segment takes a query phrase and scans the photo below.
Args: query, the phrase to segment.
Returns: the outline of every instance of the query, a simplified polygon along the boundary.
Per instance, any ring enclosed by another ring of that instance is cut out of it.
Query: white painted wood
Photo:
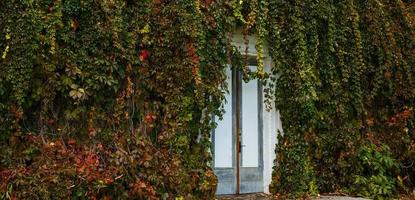
[[[258,145],[259,141],[259,135],[258,104],[258,80],[252,80],[246,83],[244,81],[242,84],[242,131],[242,167],[259,167],[259,149]],[[256,71],[256,66],[249,66],[251,71]]]
[[[228,77],[227,79],[228,89],[229,93],[225,95],[226,101],[224,105],[225,112],[222,120],[219,120],[218,117],[215,117],[217,122],[217,127],[215,131],[215,141],[214,147],[215,145],[214,154],[214,166],[217,168],[229,168],[233,166],[232,159],[232,128],[232,73],[229,67],[226,72]]]
[[[272,180],[272,169],[274,165],[274,161],[276,157],[274,150],[277,142],[277,137],[278,131],[282,132],[282,127],[279,113],[276,109],[273,102],[270,110],[266,110],[265,105],[263,108],[263,129],[264,133],[263,135],[264,147],[263,145],[264,151],[264,171],[263,175],[264,182],[263,180],[264,185],[263,185],[265,193],[269,193],[269,186]],[[270,60],[265,60],[265,70],[270,73],[271,65]]]

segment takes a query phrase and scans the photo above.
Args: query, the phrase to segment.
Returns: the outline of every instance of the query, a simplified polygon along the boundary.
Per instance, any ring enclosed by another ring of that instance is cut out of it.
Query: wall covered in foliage
[[[269,2],[269,42],[270,54],[275,64],[274,68],[276,105],[281,112],[284,132],[279,138],[279,143],[276,148],[277,159],[273,177],[272,191],[283,195],[298,196],[320,192],[340,192],[380,199],[389,199],[398,193],[413,193],[415,186],[415,133],[413,109],[415,105],[415,8],[413,1],[391,0],[370,0],[366,1],[350,0],[331,1],[303,0],[277,0]]]
[[[215,192],[216,178],[210,165],[211,155],[209,151],[212,114],[220,115],[226,77],[224,71],[232,51],[230,34],[241,15],[241,7],[238,1],[185,0],[181,1],[161,0],[120,1],[108,0],[13,0],[0,2],[0,199],[166,199],[183,198],[210,199]]]
[[[341,192],[381,199],[390,198],[398,193],[411,193],[415,186],[415,136],[413,108],[415,104],[415,5],[412,1],[396,0],[342,0],[330,1],[308,0],[122,0],[8,0],[0,3],[0,199],[172,199],[177,198],[212,199],[217,181],[211,167],[210,133],[214,125],[211,120],[212,114],[220,115],[226,79],[224,70],[228,63],[242,67],[244,58],[235,52],[230,43],[233,29],[242,28],[244,35],[253,34],[257,35],[258,73],[250,73],[243,68],[247,78],[257,77],[269,84],[267,96],[275,92],[276,105],[282,115],[284,134],[279,135],[279,143],[276,148],[277,159],[273,177],[272,192],[294,197],[321,192]],[[265,42],[275,66],[270,74],[264,74],[262,62]]]

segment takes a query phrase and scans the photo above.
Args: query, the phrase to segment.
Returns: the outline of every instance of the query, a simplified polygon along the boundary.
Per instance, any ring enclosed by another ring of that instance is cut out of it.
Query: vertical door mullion
[[[263,91],[262,83],[258,80],[257,79],[258,83],[258,146],[259,148],[258,165],[261,171],[262,174],[263,172],[263,94],[262,89]]]

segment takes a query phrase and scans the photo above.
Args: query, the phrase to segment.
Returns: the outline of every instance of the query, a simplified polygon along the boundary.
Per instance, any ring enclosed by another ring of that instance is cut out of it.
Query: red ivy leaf
[[[139,54],[139,59],[142,63],[144,61],[149,57],[150,53],[148,50],[141,50]]]

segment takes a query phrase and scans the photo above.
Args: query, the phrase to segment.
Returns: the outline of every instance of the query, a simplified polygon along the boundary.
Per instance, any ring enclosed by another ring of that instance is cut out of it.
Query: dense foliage
[[[393,198],[398,192],[411,194],[415,187],[415,136],[413,108],[415,104],[415,5],[412,1],[394,0],[346,0],[330,1],[308,0],[142,0],[138,1],[92,0],[9,0],[0,3],[0,199],[212,199],[217,181],[211,167],[210,133],[215,124],[211,122],[212,115],[221,115],[221,105],[226,86],[224,69],[230,64],[245,72],[245,78],[260,78],[267,86],[268,103],[275,91],[276,106],[282,114],[284,134],[280,134],[276,152],[277,156],[271,192],[294,197],[321,192],[343,192],[379,199]],[[252,74],[243,66],[248,59],[233,49],[231,43],[232,32],[239,28],[245,36],[256,34],[258,71]],[[271,74],[265,74],[263,63],[265,45],[269,47],[269,55],[274,63]]]
[[[276,148],[277,159],[271,188],[273,192],[298,196],[320,192],[343,192],[379,199],[388,199],[400,192],[412,194],[415,187],[415,133],[413,109],[415,105],[415,6],[413,1],[391,0],[371,0],[365,1],[351,0],[329,1],[307,0],[276,0],[269,3],[269,42],[270,54],[275,64],[273,71],[276,85],[276,105],[282,115],[284,134],[279,136],[279,142]]]
[[[216,178],[210,165],[210,132],[213,126],[211,119],[212,114],[220,115],[226,79],[224,71],[231,53],[230,36],[236,22],[241,20],[241,6],[239,1],[185,0],[181,1],[159,0],[122,1],[106,0],[12,0],[0,2],[0,143],[0,199],[140,199],[187,198],[210,199],[215,192]]]

